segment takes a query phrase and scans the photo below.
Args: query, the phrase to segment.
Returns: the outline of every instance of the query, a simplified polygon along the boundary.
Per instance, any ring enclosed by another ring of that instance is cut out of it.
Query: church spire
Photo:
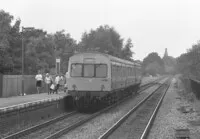
[[[168,55],[167,48],[165,48],[165,52],[164,57],[167,57]]]

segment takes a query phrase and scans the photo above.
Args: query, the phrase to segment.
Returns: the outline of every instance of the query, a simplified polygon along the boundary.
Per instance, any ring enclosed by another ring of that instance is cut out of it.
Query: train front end
[[[110,66],[109,61],[107,57],[101,54],[95,53],[79,53],[81,54],[76,54],[70,58],[69,62],[68,71],[68,80],[67,78],[68,86],[68,91],[69,93],[73,98],[75,106],[77,109],[82,110],[87,109],[93,107],[97,107],[98,103],[100,102],[101,98],[107,94],[108,94],[111,89],[111,85],[110,72],[109,73]]]

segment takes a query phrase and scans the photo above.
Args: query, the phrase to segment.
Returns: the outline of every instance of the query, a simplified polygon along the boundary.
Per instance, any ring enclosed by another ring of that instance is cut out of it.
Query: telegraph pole
[[[21,94],[24,95],[24,45],[23,32],[24,28],[22,26],[22,77],[21,82],[22,80],[21,85]]]
[[[22,73],[21,86],[21,92],[23,96],[24,94],[24,39],[23,32],[24,30],[29,31],[33,30],[35,28],[31,27],[27,27],[27,28],[22,27]]]

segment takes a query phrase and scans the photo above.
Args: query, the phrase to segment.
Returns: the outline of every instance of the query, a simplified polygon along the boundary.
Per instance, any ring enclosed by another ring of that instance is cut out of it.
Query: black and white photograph
[[[195,0],[0,0],[0,139],[200,139],[200,0]]]

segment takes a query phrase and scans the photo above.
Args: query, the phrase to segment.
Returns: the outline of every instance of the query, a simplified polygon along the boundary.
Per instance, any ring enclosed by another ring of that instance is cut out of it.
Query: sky
[[[157,52],[162,58],[166,47],[170,56],[177,57],[186,52],[186,50],[192,47],[200,38],[200,0],[5,0],[0,0],[0,8],[14,16],[15,19],[20,18],[21,20],[21,25],[25,27],[33,27],[45,30],[49,33],[54,33],[63,29],[68,33],[70,33],[72,38],[78,41],[80,41],[83,32],[98,28],[101,25],[108,25],[115,28],[118,33],[126,40],[131,37],[134,45],[133,50],[135,53],[132,58],[142,60],[151,52]]]

